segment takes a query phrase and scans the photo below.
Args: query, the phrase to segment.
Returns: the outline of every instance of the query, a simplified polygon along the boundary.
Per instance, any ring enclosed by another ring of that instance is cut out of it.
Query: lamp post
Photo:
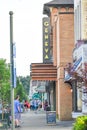
[[[12,125],[11,129],[14,130],[14,70],[13,57],[13,12],[11,11],[9,12],[10,18],[10,68],[11,74],[10,81],[11,85],[10,83],[11,87],[11,109],[12,121]]]

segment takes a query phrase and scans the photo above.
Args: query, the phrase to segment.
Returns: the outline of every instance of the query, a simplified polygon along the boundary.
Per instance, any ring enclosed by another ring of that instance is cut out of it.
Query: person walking
[[[28,110],[30,107],[30,105],[28,101],[26,99],[24,103],[25,111],[29,111]]]
[[[44,105],[44,110],[46,111],[48,106],[48,102],[49,101],[45,100]]]
[[[19,95],[17,95],[14,101],[14,108],[15,120],[15,128],[20,127],[20,113],[21,111],[19,97],[20,99]]]

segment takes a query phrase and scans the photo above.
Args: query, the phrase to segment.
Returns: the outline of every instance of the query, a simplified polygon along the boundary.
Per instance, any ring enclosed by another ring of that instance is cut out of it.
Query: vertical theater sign
[[[44,17],[43,20],[43,61],[44,63],[48,63],[50,60],[50,18],[48,17]]]

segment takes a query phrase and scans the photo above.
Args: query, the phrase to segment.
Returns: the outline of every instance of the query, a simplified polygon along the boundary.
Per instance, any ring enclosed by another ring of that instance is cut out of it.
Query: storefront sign
[[[44,18],[43,19],[43,61],[44,63],[48,63],[50,59],[50,18],[46,17]]]
[[[47,124],[56,124],[56,111],[48,111],[47,110],[46,115]]]
[[[36,91],[41,92],[46,92],[46,87],[44,86],[40,86],[36,88]]]

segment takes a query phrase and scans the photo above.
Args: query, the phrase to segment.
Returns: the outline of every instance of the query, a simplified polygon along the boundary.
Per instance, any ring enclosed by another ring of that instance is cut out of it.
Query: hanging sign
[[[47,62],[48,63],[50,59],[50,18],[48,17],[44,17],[43,20],[43,62],[46,63]]]

